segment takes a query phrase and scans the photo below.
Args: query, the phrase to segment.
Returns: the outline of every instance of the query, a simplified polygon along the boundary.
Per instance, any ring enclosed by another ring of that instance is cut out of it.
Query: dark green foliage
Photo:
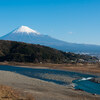
[[[94,62],[98,60],[96,57],[92,57],[87,55],[81,55],[68,52],[70,53],[63,52],[52,48],[51,48],[39,45],[32,44],[28,44],[20,42],[8,41],[0,40],[0,59],[1,63],[3,61],[9,61],[22,62],[26,62],[41,63],[39,62],[46,63],[69,63],[73,62],[76,63],[82,61],[92,61],[90,62],[94,61]]]

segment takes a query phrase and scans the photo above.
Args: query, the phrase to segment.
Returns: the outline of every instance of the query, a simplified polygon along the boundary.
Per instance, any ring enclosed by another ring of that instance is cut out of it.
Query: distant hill
[[[38,44],[51,47],[56,49],[61,50],[65,52],[71,52],[83,54],[87,54],[99,56],[100,54],[100,46],[95,45],[79,44],[72,43],[66,42],[50,37],[51,36],[41,34],[34,30],[33,30],[26,26],[22,26],[9,33],[1,37],[0,36],[0,40],[7,40],[16,41],[28,43],[34,44]]]
[[[94,62],[98,60],[96,57],[92,57],[87,55],[81,55],[72,53],[68,53],[61,51],[48,47],[39,45],[31,44],[24,43],[20,42],[10,41],[0,40],[0,62],[8,61],[21,62],[25,62],[40,63],[67,63],[76,62],[74,63],[81,61],[85,61],[92,62],[92,61]]]

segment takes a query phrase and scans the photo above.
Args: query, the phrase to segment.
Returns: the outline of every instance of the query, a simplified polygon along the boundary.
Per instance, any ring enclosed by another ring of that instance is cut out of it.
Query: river
[[[32,78],[35,78],[50,82],[53,82],[57,84],[64,85],[68,85],[70,84],[66,81],[58,78],[58,79],[50,77],[46,77],[46,75],[62,76],[67,77],[67,76],[77,79],[72,81],[75,85],[75,87],[73,88],[78,89],[94,94],[99,94],[100,96],[100,84],[98,83],[93,82],[88,79],[90,79],[96,77],[100,77],[98,76],[86,74],[75,72],[60,70],[52,69],[48,69],[34,68],[30,68],[18,67],[14,66],[0,65],[0,70],[7,71],[9,71],[24,75]]]

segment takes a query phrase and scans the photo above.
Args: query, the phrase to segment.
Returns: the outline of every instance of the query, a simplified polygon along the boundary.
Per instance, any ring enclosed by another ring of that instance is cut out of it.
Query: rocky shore
[[[100,77],[98,78],[92,78],[91,81],[98,83],[100,83]]]

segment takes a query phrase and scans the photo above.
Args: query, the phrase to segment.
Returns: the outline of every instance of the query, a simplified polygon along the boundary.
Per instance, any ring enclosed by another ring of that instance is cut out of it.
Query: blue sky
[[[100,4],[100,0],[0,0],[0,36],[4,35],[8,33],[17,27],[18,27],[22,25],[28,26],[33,29],[38,31],[42,34],[50,35],[51,36],[55,38],[69,42],[76,43],[95,44],[100,45]]]

